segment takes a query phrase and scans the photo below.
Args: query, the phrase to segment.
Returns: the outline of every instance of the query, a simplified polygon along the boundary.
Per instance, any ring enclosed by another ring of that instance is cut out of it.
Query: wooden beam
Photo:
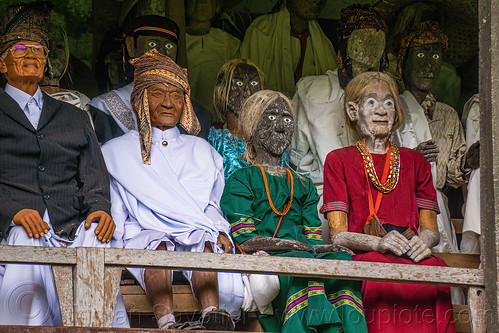
[[[446,264],[451,267],[470,268],[479,268],[480,262],[480,255],[471,254],[451,253],[434,253],[433,255],[440,258],[445,261]]]
[[[114,318],[116,307],[116,302],[121,278],[122,268],[115,266],[105,266],[104,292],[104,312],[103,310],[104,318],[104,327],[113,327]]]
[[[72,265],[76,264],[76,248],[62,248],[40,247],[30,247],[6,245],[0,245],[0,263],[15,263],[38,264],[51,264]]]
[[[74,298],[73,285],[73,266],[64,266],[52,265],[52,270],[59,306],[63,326],[74,326],[74,313],[73,308],[74,304],[73,302]]]
[[[425,284],[457,286],[483,286],[483,272],[479,269],[468,269],[448,267],[361,262],[340,260],[331,260],[299,258],[248,256],[243,255],[163,251],[133,250],[123,251],[119,249],[106,249],[105,256],[105,265],[115,265],[127,267],[150,267],[176,269],[257,273],[258,274],[277,274],[302,277],[312,277],[333,278],[351,280],[365,280]]]
[[[164,252],[144,250],[128,250],[107,248],[99,250],[107,265],[130,267],[158,267],[174,269],[240,272],[267,274],[277,274],[295,276],[332,278],[356,280],[367,280],[457,286],[473,286],[480,287],[484,285],[483,271],[479,269],[468,269],[449,267],[442,267],[380,263],[356,262],[340,260],[328,260],[276,257],[257,257],[227,254],[194,253],[186,252]],[[20,251],[18,247],[0,246],[0,262],[55,264],[88,264],[75,259],[75,251],[84,256],[84,248],[71,249],[65,248],[25,247]],[[100,270],[94,270],[94,274],[100,274]],[[98,265],[103,269],[104,261]],[[95,276],[96,281],[101,277]],[[91,277],[82,275],[86,279]],[[97,250],[92,248],[86,248],[90,250]]]
[[[480,125],[481,157],[480,164],[481,170],[480,191],[482,200],[480,204],[481,216],[481,229],[484,278],[486,294],[486,309],[491,309],[487,314],[487,332],[499,332],[499,292],[498,288],[499,254],[499,156],[499,98],[499,2],[495,0],[479,0],[479,62],[480,110]]]
[[[468,289],[468,293],[467,297],[469,308],[471,323],[471,333],[479,333],[486,332],[486,318],[485,297],[485,292],[484,288],[472,287]]]
[[[84,248],[80,247],[75,249],[77,250],[77,262],[74,275],[74,298],[75,326],[90,327],[104,327],[104,292],[105,288],[104,281],[105,276],[104,263],[104,248]]]

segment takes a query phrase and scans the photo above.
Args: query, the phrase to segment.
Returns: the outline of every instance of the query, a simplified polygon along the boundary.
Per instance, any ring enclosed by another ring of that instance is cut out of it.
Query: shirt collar
[[[16,101],[23,111],[28,103],[32,98],[41,110],[43,106],[43,94],[39,86],[38,86],[36,91],[34,95],[32,96],[25,92],[7,83],[5,88],[5,92]]]
[[[177,126],[174,127],[163,131],[158,128],[154,127],[152,127],[152,139],[153,141],[160,140],[170,140],[176,138],[180,135],[180,132]]]

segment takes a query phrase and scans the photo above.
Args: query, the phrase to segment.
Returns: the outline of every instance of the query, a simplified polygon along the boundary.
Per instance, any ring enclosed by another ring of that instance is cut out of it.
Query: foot
[[[230,314],[224,309],[214,309],[209,312],[203,317],[202,321],[202,325],[208,330],[234,331],[235,325]]]

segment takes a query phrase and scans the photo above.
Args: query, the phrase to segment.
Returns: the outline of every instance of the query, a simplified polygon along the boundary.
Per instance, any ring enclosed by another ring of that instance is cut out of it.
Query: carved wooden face
[[[356,122],[356,128],[360,138],[370,137],[381,138],[388,138],[391,134],[396,116],[396,112],[394,98],[387,83],[383,82],[377,82],[368,86],[363,97],[358,103],[352,102],[347,102],[347,112],[349,117],[352,122]]]
[[[382,57],[385,49],[386,41],[386,37],[383,31],[370,28],[368,29],[359,29],[352,32],[347,42],[347,54],[351,60],[352,66],[361,69],[361,73],[370,69],[374,69],[378,70],[381,57]]]
[[[243,101],[254,93],[262,89],[260,78],[257,71],[254,67],[247,64],[239,64],[235,69],[232,76],[227,105],[229,110],[233,112],[237,116],[239,115]]]
[[[321,12],[324,7],[326,0],[288,0],[286,5],[289,11],[293,13],[302,19],[309,20],[316,19]]]
[[[18,87],[19,82],[28,81],[34,81],[38,82],[43,78],[45,66],[47,59],[45,58],[39,58],[34,56],[32,49],[29,49],[24,57],[16,58],[13,57],[10,50],[7,52],[7,56],[4,59],[0,57],[0,73],[6,73],[9,84]],[[12,45],[11,48],[20,45],[36,45],[41,46],[41,44],[33,41],[21,41]]]
[[[403,67],[403,73],[404,83],[407,89],[415,88],[422,91],[430,91],[437,79],[441,69],[442,63],[442,46],[438,44],[429,45],[428,47],[413,47],[409,49],[407,58],[404,62]]]
[[[252,139],[253,145],[259,147],[270,155],[275,156],[279,156],[283,154],[285,150],[289,147],[293,133],[294,127],[294,121],[290,107],[283,99],[279,98],[268,106],[264,112],[258,124]]]
[[[182,89],[173,85],[166,85],[162,83],[157,83],[147,88],[147,92],[148,96],[150,117],[152,127],[164,129],[173,127],[177,125],[179,121],[184,108],[184,93]]]
[[[133,37],[126,37],[126,44],[128,52],[131,58],[136,58],[141,56],[147,52],[155,48],[160,53],[169,57],[174,61],[176,61],[177,55],[177,44],[173,41],[166,37],[143,35],[139,35],[135,41]]]

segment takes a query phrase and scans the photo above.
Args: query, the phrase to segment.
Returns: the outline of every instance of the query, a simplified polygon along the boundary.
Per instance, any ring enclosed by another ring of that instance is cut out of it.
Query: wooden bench
[[[138,285],[122,285],[121,289],[124,299],[127,312],[131,315],[153,315],[152,306],[143,289]],[[201,312],[197,302],[193,297],[191,289],[189,285],[173,285],[174,312],[178,315],[191,315]],[[467,268],[475,269],[479,267],[480,259],[479,255],[443,253],[434,254],[444,260],[448,266],[452,267]],[[471,332],[470,315],[468,305],[454,305],[453,307],[456,326],[456,332],[466,333]],[[244,321],[238,328],[248,331],[259,332],[263,332],[259,324],[255,313],[245,314]]]

